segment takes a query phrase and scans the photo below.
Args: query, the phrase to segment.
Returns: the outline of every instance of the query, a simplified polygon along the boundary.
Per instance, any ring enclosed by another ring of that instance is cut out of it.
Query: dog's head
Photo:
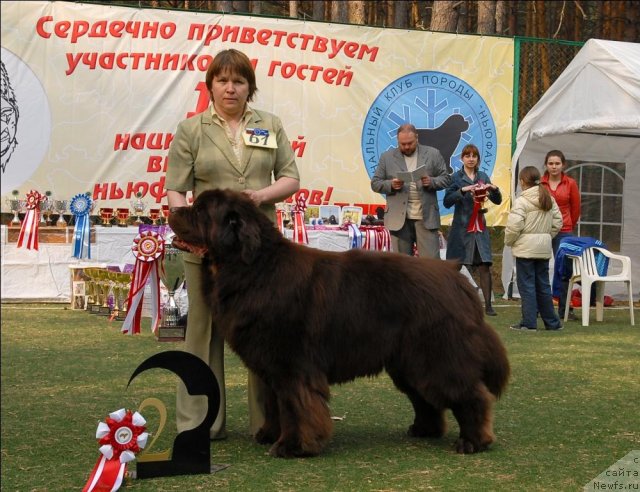
[[[216,189],[203,192],[197,197],[192,206],[179,208],[172,212],[169,217],[169,225],[180,240],[193,246],[207,248],[208,254],[217,262],[238,259],[248,264],[255,260],[261,245],[261,236],[269,229],[274,229],[270,221],[255,205],[247,195],[229,190]]]

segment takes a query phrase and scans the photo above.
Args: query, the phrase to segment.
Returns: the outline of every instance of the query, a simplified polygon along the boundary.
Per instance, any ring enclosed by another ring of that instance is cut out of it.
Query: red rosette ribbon
[[[40,219],[40,203],[47,199],[46,195],[41,194],[37,191],[31,190],[26,196],[27,200],[26,201],[27,212],[24,220],[22,224],[17,245],[19,248],[24,246],[28,249],[33,249],[38,250],[39,223]]]
[[[128,313],[122,327],[122,332],[126,334],[139,334],[145,285],[149,279],[151,288],[152,328],[153,334],[157,333],[160,320],[160,270],[164,256],[165,241],[163,236],[152,230],[148,230],[137,235],[133,243],[132,250],[136,260],[132,276],[128,299]]]
[[[380,251],[391,251],[391,240],[389,231],[383,226],[371,226],[369,227],[363,227],[364,231],[363,244],[362,249]]]
[[[305,244],[309,244],[304,218],[304,213],[306,209],[306,201],[304,197],[298,196],[296,203],[292,211],[293,221],[293,236],[292,240],[294,243]]]
[[[472,214],[467,228],[467,232],[475,233],[484,231],[486,229],[485,222],[481,210],[488,196],[488,186],[483,183],[480,179],[472,191],[474,203]]]
[[[127,463],[135,459],[135,455],[146,446],[148,436],[145,425],[147,420],[138,412],[133,413],[123,408],[109,414],[105,422],[99,422],[96,433],[96,438],[101,445],[99,449],[101,454],[96,463],[82,492],[116,491],[120,488],[127,467]]]
[[[276,211],[276,225],[278,229],[283,235],[285,234],[285,230],[284,221],[285,212],[282,208],[277,208]]]

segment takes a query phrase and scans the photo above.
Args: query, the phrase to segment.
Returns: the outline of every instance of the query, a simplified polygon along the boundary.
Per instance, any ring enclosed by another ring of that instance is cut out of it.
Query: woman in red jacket
[[[573,231],[580,217],[581,201],[579,189],[576,181],[564,173],[566,162],[564,154],[558,150],[550,150],[545,157],[545,171],[540,183],[548,189],[555,200],[562,214],[563,224],[561,231],[553,238],[552,245],[554,257],[563,238],[573,235]],[[568,280],[561,279],[558,312],[563,317],[567,298]],[[571,306],[569,316],[570,321],[576,319]]]

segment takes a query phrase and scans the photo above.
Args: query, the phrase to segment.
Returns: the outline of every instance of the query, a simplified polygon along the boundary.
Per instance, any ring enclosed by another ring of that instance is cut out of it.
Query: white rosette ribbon
[[[135,459],[136,454],[145,447],[148,439],[148,434],[145,427],[146,421],[140,413],[122,409],[109,414],[105,422],[99,422],[96,433],[96,438],[101,445],[99,449],[101,455],[98,459],[90,476],[82,491],[89,492],[103,490],[117,491],[121,486],[126,469],[128,463]]]

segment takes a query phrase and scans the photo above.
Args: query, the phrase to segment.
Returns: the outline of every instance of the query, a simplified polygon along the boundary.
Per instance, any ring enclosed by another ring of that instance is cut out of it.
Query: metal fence
[[[531,38],[522,38],[516,37],[514,49],[514,88],[513,105],[512,150],[515,150],[517,129],[520,122],[533,106],[537,103],[544,93],[559,76],[575,56],[584,43],[578,42]]]

